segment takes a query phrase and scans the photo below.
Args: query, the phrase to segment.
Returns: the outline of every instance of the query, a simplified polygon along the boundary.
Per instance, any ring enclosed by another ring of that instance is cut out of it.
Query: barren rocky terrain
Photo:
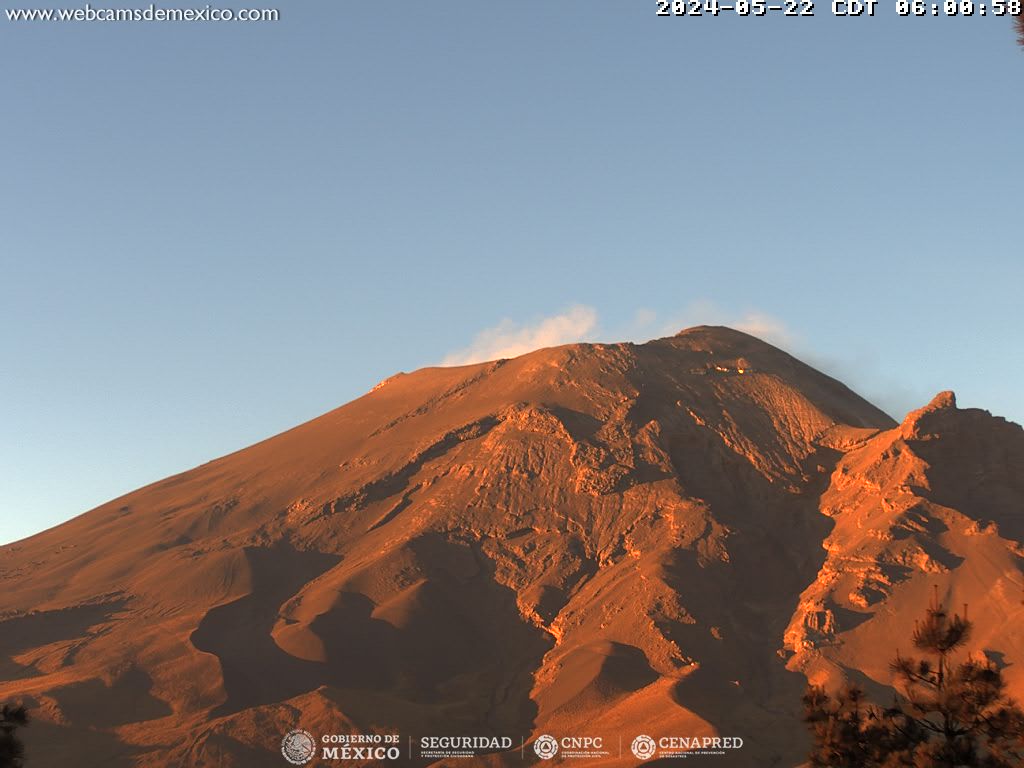
[[[511,735],[516,747],[481,762],[523,766],[520,744],[542,734],[741,736],[745,746],[714,765],[797,766],[807,751],[799,698],[808,680],[834,685],[853,679],[878,697],[891,697],[889,663],[936,586],[942,601],[968,605],[976,630],[971,649],[1001,664],[1015,696],[1024,699],[1024,560],[1024,430],[983,410],[959,410],[951,392],[897,422],[841,384],[756,338],[722,327],[699,327],[644,344],[576,345],[540,350],[514,359],[395,375],[358,400],[276,437],[121,497],[50,531],[0,549],[0,699],[25,701],[36,719],[25,735],[30,767],[281,766],[280,741],[285,732]],[[637,765],[615,753],[586,765]]]

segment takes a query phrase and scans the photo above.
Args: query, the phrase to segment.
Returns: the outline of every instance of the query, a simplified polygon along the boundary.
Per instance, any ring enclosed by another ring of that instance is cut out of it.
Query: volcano
[[[288,765],[281,738],[299,728],[317,744],[310,765],[544,765],[534,744],[549,734],[561,745],[599,738],[601,747],[575,765],[638,766],[631,744],[637,736],[740,739],[712,765],[798,766],[808,752],[799,699],[808,681],[833,686],[851,679],[882,700],[892,697],[890,661],[931,595],[969,608],[976,628],[971,650],[999,661],[1014,696],[1023,698],[1024,429],[979,409],[959,409],[948,392],[899,423],[837,381],[752,336],[722,327],[699,327],[644,344],[580,344],[540,350],[514,359],[394,375],[359,399],[285,433],[116,499],[58,527],[0,549],[0,701],[21,701],[35,718],[24,732],[29,766],[255,768]],[[483,746],[469,761],[422,751],[424,737],[470,737]],[[398,757],[357,748],[338,762],[321,745],[393,738]]]

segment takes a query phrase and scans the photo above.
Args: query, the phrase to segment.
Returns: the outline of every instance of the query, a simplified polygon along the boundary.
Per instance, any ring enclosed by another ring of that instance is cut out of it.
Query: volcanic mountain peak
[[[100,753],[129,765],[261,765],[261,755],[278,753],[280,735],[302,724],[345,732],[517,734],[590,730],[742,735],[750,745],[747,764],[799,763],[802,733],[795,711],[806,676],[831,680],[844,669],[866,669],[884,686],[886,670],[873,666],[884,632],[903,630],[888,606],[906,610],[925,580],[939,577],[995,612],[1011,610],[1008,587],[1018,568],[1024,451],[1019,428],[941,396],[901,425],[833,379],[752,336],[726,328],[702,326],[644,344],[573,344],[492,362],[394,375],[363,397],[281,435],[137,491],[0,552],[0,699],[21,698],[37,712],[37,765],[84,764],[81,746],[103,741]],[[991,597],[975,590],[975,582],[1002,585]],[[1024,652],[996,632],[999,647]]]

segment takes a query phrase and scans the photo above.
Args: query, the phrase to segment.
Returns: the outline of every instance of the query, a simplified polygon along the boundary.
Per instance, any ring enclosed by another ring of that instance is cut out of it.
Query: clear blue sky
[[[348,401],[395,371],[436,363],[500,323],[525,329],[580,305],[590,316],[583,336],[605,340],[651,337],[674,323],[737,322],[756,314],[781,327],[793,350],[843,379],[899,417],[944,387],[957,390],[961,402],[1023,421],[1021,200],[1024,57],[1007,18],[898,18],[891,2],[874,18],[838,19],[819,1],[814,18],[656,18],[654,1],[397,2],[282,0],[277,24],[14,24],[0,17],[0,140],[0,543],[59,523],[121,493],[252,443]],[[4,0],[8,7],[71,0]]]

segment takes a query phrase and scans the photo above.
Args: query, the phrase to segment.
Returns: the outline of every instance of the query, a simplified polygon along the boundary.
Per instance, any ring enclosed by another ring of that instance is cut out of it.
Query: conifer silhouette
[[[987,658],[982,660],[971,657],[954,665],[951,655],[968,643],[972,627],[965,604],[963,616],[950,613],[940,605],[936,596],[913,633],[913,645],[925,658],[897,656],[891,665],[902,690],[888,709],[865,702],[862,690],[850,685],[833,696],[820,687],[810,686],[804,696],[805,720],[813,735],[810,763],[813,768],[983,768],[1011,768],[1024,765],[1024,713],[1005,693],[1005,681],[999,668]]]
[[[0,768],[21,768],[25,749],[16,735],[17,728],[26,726],[29,721],[26,709],[22,706],[15,707],[5,704],[0,709]]]

